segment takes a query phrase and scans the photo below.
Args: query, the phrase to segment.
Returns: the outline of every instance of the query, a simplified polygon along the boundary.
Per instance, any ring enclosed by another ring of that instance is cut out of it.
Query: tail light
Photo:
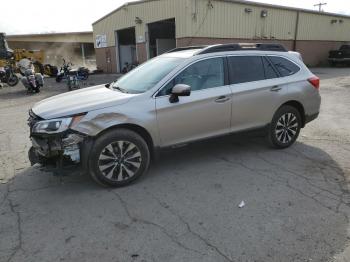
[[[319,90],[320,88],[320,78],[319,78],[315,76],[310,78],[309,77],[308,81],[315,89]]]

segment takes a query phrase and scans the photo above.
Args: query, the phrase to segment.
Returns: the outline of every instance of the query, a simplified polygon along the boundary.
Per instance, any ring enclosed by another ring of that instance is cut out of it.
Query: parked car
[[[308,123],[318,117],[321,100],[319,92],[320,80],[304,64],[298,56],[285,50],[282,46],[270,44],[260,44],[248,45],[233,44],[202,47],[179,48],[151,60],[143,64],[113,83],[75,91],[46,99],[35,105],[30,112],[29,122],[33,147],[29,154],[32,163],[41,163],[73,161],[81,164],[94,180],[101,184],[115,187],[124,186],[134,181],[147,171],[151,160],[161,149],[240,131],[264,128],[269,142],[275,148],[282,149],[290,146],[297,140],[300,130]]]
[[[332,50],[329,52],[329,56],[328,60],[331,66],[344,65],[350,65],[350,45],[342,45],[339,50]]]

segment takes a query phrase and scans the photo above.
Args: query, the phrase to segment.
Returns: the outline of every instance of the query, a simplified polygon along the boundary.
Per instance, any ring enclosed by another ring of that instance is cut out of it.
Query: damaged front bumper
[[[81,159],[81,146],[83,142],[87,137],[83,135],[69,131],[63,134],[51,135],[31,135],[32,147],[29,151],[29,159],[32,165],[38,163],[44,165],[53,164],[57,164],[57,162],[68,162],[76,164],[80,163]]]
[[[70,129],[67,129],[62,132],[54,133],[36,133],[33,131],[36,124],[40,124],[46,121],[37,116],[30,110],[29,115],[28,124],[30,128],[30,137],[32,142],[32,146],[28,153],[29,159],[32,165],[38,163],[44,165],[62,165],[68,162],[71,164],[77,164],[81,162],[81,151],[84,141],[89,139],[86,135],[79,133]]]

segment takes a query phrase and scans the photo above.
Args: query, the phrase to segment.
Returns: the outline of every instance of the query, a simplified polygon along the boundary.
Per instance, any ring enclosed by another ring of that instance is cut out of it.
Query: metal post
[[[85,51],[85,47],[84,43],[81,43],[81,50],[82,54],[83,66],[86,66]]]
[[[327,5],[327,3],[321,3],[321,2],[318,4],[313,5],[316,7],[317,5],[319,8],[319,12],[322,12],[322,7],[323,5]]]

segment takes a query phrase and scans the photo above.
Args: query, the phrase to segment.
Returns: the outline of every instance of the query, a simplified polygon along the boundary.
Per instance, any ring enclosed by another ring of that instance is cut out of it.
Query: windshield
[[[143,93],[149,90],[161,80],[177,66],[183,61],[183,58],[165,57],[160,57],[151,60],[136,68],[124,76],[114,83],[112,87],[117,90],[128,93],[136,94],[139,93]]]

